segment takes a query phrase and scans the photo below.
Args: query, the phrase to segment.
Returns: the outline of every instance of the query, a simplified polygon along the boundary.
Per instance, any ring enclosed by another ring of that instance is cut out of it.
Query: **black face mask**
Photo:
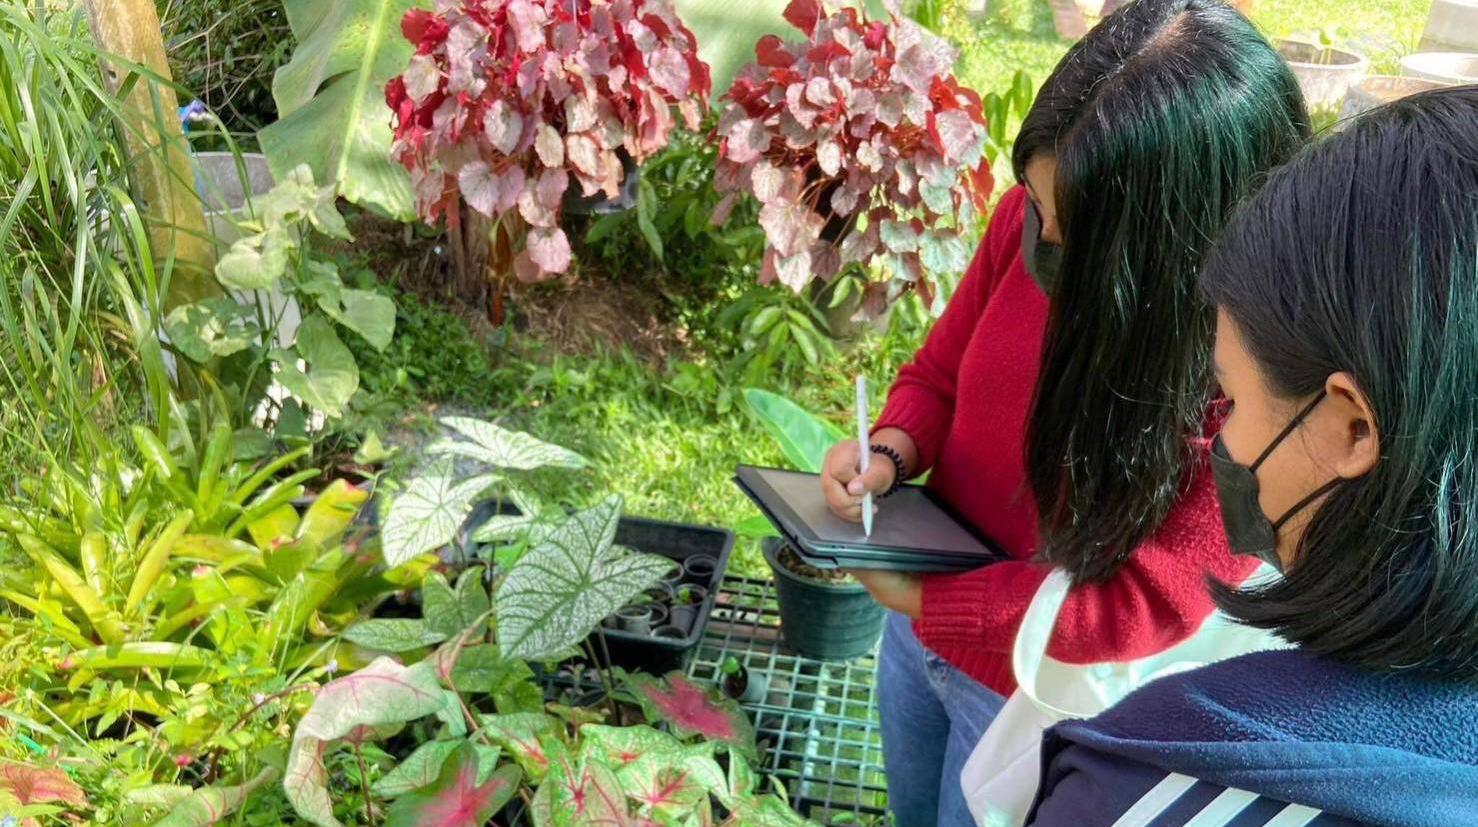
[[[1034,201],[1028,197],[1022,236],[1022,252],[1025,269],[1046,295],[1051,296],[1057,285],[1063,252],[1062,246],[1041,240],[1042,224],[1041,215]]]
[[[1222,517],[1230,548],[1234,553],[1256,557],[1282,571],[1282,563],[1276,551],[1278,530],[1293,516],[1342,482],[1339,478],[1330,481],[1297,503],[1276,520],[1270,521],[1261,509],[1256,471],[1273,452],[1321,402],[1326,393],[1322,392],[1295,417],[1250,466],[1241,465],[1232,460],[1219,433],[1214,439],[1211,454],[1212,469],[1222,512]]]

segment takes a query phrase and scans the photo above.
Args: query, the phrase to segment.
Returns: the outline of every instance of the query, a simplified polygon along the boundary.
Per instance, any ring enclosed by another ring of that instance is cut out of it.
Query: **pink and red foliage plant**
[[[993,184],[983,149],[986,127],[979,96],[958,84],[951,72],[956,55],[952,47],[902,15],[891,1],[888,21],[870,21],[851,6],[831,11],[822,0],[791,0],[784,18],[806,36],[794,44],[770,34],[756,44],[756,61],[744,67],[723,100],[727,101],[714,135],[719,143],[716,187],[727,194],[714,213],[715,224],[723,222],[739,193],[751,193],[761,204],[760,221],[768,240],[760,275],[762,284],[778,280],[798,292],[814,279],[831,280],[847,265],[887,264],[893,281],[868,283],[863,311],[874,316],[905,290],[916,288],[927,303],[933,300],[931,274],[957,273],[967,266],[971,250],[965,236],[973,214],[984,210]]]
[[[460,221],[459,202],[493,220],[516,212],[529,226],[525,244],[514,260],[514,270],[522,281],[538,281],[568,270],[572,248],[559,222],[566,192],[574,183],[584,196],[618,197],[624,176],[620,150],[638,162],[665,147],[680,118],[689,129],[698,130],[711,88],[710,68],[698,58],[696,40],[666,0],[437,0],[435,11],[412,9],[402,20],[402,33],[417,49],[406,70],[387,85],[386,102],[393,111],[395,139],[392,155],[410,170],[419,214],[429,223]]]

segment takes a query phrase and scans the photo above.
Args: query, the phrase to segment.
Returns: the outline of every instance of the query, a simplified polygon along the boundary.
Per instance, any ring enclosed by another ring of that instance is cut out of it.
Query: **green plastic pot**
[[[875,602],[863,586],[859,583],[822,581],[804,577],[784,567],[779,560],[780,540],[766,539],[762,544],[762,551],[774,573],[781,620],[781,632],[785,645],[799,655],[817,660],[845,660],[871,653],[881,636],[886,610]]]

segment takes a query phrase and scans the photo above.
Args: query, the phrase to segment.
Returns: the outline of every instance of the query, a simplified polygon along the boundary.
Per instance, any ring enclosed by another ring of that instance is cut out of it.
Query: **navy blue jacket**
[[[1153,682],[1095,719],[1062,723],[1047,732],[1044,743],[1042,784],[1028,824],[1038,827],[1091,827],[1095,825],[1170,827],[1191,824],[1201,827],[1396,825],[1404,827],[1478,827],[1478,685],[1441,682],[1405,674],[1372,674],[1295,650],[1256,653]]]

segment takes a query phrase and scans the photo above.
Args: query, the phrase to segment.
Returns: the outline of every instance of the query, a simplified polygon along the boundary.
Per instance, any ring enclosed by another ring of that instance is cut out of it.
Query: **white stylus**
[[[870,439],[869,410],[865,376],[859,375],[856,379],[856,417],[858,432],[858,441],[860,457],[859,464],[859,474],[865,475],[868,470],[871,452],[869,443]],[[873,508],[872,495],[870,491],[864,495],[862,506],[862,516],[865,536],[870,538],[873,520]]]

